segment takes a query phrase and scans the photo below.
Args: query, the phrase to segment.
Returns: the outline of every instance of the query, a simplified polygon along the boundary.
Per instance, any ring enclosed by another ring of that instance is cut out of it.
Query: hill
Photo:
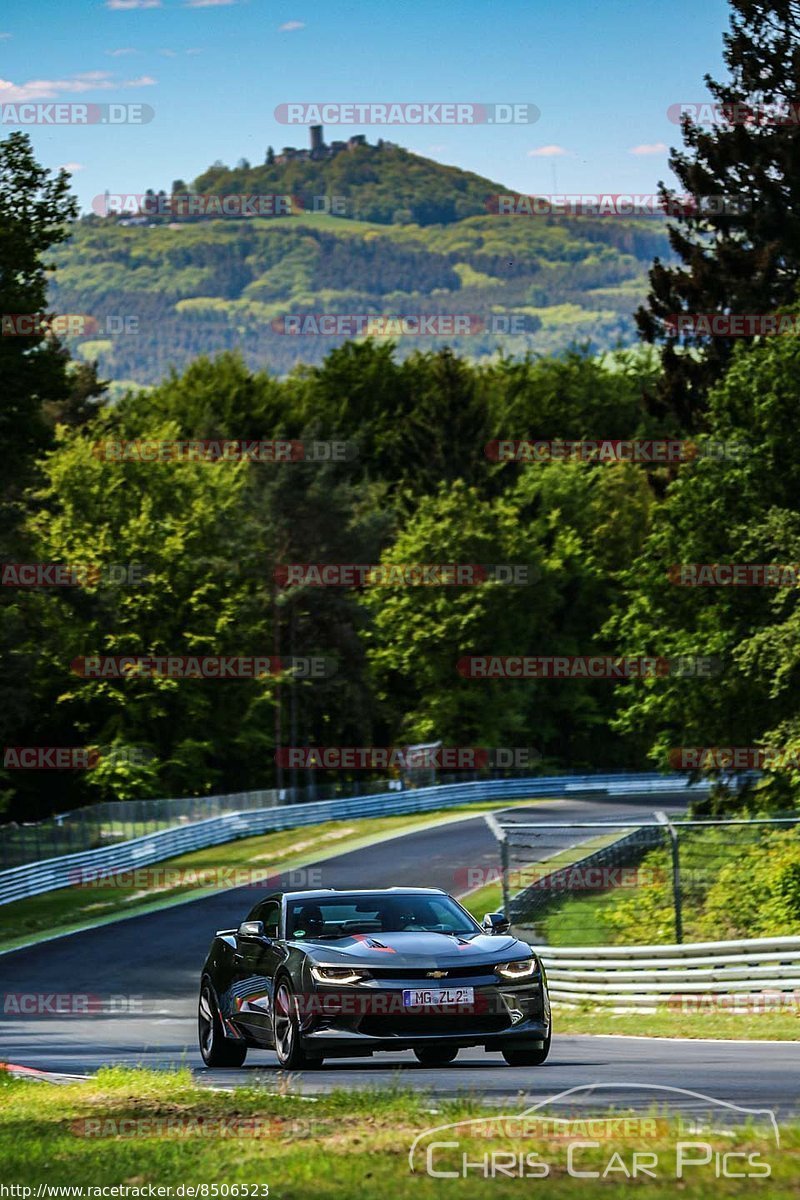
[[[287,317],[300,314],[352,316],[438,315],[432,331],[400,338],[400,353],[448,344],[467,357],[478,359],[494,353],[558,352],[577,340],[600,350],[635,340],[631,314],[645,294],[647,269],[654,255],[669,256],[664,224],[661,220],[608,217],[505,216],[492,211],[491,197],[503,192],[501,185],[398,149],[364,146],[319,162],[311,160],[230,169],[216,164],[194,182],[191,195],[292,195],[297,199],[292,216],[215,219],[164,212],[136,225],[118,216],[84,218],[55,256],[58,269],[49,297],[56,312],[90,314],[93,320],[73,346],[81,356],[98,359],[103,374],[116,380],[154,385],[173,367],[181,371],[197,355],[238,348],[249,365],[284,374],[299,362],[320,363],[328,350],[365,326],[342,321],[334,333],[324,332],[319,320],[306,321],[306,333],[287,333]],[[312,211],[316,204],[345,210],[341,217]],[[466,333],[452,334],[452,315],[461,316]]]

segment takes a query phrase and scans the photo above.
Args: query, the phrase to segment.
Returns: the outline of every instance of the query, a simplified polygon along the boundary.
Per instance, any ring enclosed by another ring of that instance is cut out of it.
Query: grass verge
[[[687,1200],[758,1195],[783,1200],[795,1195],[800,1169],[800,1124],[780,1129],[780,1149],[767,1123],[730,1128],[730,1112],[691,1113],[704,1131],[687,1133],[686,1121],[655,1108],[622,1126],[618,1117],[587,1142],[586,1111],[573,1128],[540,1118],[534,1123],[502,1120],[526,1109],[525,1101],[511,1101],[499,1111],[472,1097],[445,1102],[418,1089],[378,1089],[360,1092],[333,1091],[311,1100],[296,1093],[289,1078],[275,1093],[254,1086],[223,1092],[196,1087],[188,1071],[160,1073],[115,1068],[103,1070],[89,1082],[59,1086],[0,1078],[0,1157],[5,1185],[46,1186],[80,1188],[85,1198],[96,1188],[120,1185],[146,1194],[149,1185],[173,1188],[201,1185],[200,1197],[250,1194],[290,1200],[335,1197],[377,1200],[487,1194],[501,1198],[529,1194],[539,1181],[550,1197],[616,1196],[631,1181],[639,1198],[681,1195]],[[420,1144],[413,1175],[408,1161],[411,1144],[426,1130],[464,1120],[472,1123],[430,1135]],[[457,1172],[454,1178],[427,1174],[425,1149],[435,1140],[457,1143],[431,1152],[433,1170]],[[701,1140],[709,1146],[709,1161],[689,1166],[684,1158],[705,1159],[696,1147],[682,1153],[678,1143]],[[649,1173],[630,1179],[634,1152],[650,1154]],[[737,1178],[719,1178],[720,1156],[726,1152],[737,1173]],[[610,1113],[600,1104],[590,1114],[595,1121]],[[684,1156],[680,1179],[677,1175],[680,1154]]]
[[[676,1011],[664,1006],[649,1011],[631,1012],[614,1012],[611,1006],[572,1008],[553,1003],[555,1034],[583,1033],[691,1039],[710,1039],[800,1041],[800,1010],[787,1008],[755,1012],[712,1010],[706,1009],[700,996],[697,1010]]]

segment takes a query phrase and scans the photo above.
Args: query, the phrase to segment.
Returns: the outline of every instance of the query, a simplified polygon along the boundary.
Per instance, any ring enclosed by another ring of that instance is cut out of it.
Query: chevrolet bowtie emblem
[[[448,973],[446,970],[434,970],[426,973],[428,978],[437,978],[435,979],[446,977]]]

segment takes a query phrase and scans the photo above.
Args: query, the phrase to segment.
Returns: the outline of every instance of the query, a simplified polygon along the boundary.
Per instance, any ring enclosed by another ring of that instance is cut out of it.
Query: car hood
[[[531,952],[528,945],[509,935],[485,935],[481,934],[458,936],[432,932],[397,932],[399,933],[355,934],[342,939],[316,941],[303,939],[294,943],[315,960],[332,964],[345,963],[390,967],[403,965],[428,966],[469,966],[502,961],[504,957],[522,957]]]

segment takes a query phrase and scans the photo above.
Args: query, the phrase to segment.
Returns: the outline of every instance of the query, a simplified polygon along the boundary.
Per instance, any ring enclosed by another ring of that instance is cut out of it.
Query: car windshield
[[[363,896],[349,895],[289,901],[287,918],[288,937],[294,939],[326,939],[351,936],[409,932],[433,932],[455,935],[473,935],[480,930],[450,897],[409,894],[376,894]]]

